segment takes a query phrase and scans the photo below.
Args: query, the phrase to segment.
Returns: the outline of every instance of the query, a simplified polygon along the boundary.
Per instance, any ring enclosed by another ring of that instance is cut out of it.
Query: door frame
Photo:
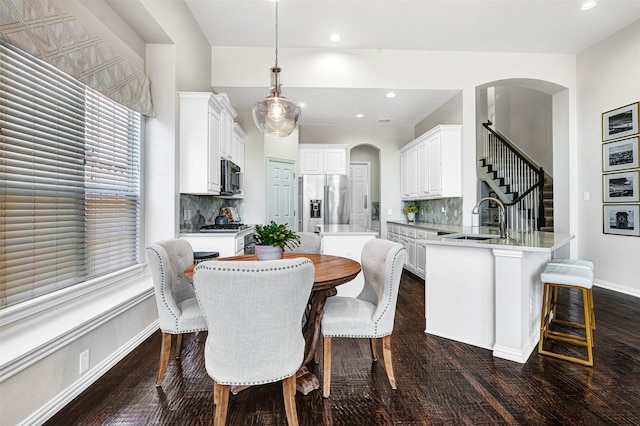
[[[288,224],[289,229],[297,231],[298,225],[298,214],[299,216],[298,207],[299,203],[298,196],[298,183],[297,160],[286,159],[275,157],[266,157],[265,170],[265,224],[269,223],[271,219],[268,216],[270,211],[270,207],[273,200],[270,196],[269,180],[267,178],[272,168],[273,163],[281,163],[292,164],[294,172],[293,181],[293,209],[294,218],[293,223]]]

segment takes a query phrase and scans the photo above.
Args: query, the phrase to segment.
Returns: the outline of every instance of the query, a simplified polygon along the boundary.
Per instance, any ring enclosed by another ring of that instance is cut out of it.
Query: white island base
[[[542,287],[540,276],[555,249],[569,241],[571,236],[563,236],[547,247],[533,246],[518,246],[518,239],[507,242],[490,240],[485,242],[471,242],[427,240],[425,291],[425,303],[426,333],[432,334],[491,350],[494,356],[524,364],[538,343]]]
[[[377,238],[377,232],[356,224],[346,225],[318,225],[319,233],[322,239],[322,253],[324,254],[345,257],[361,262],[361,255],[364,245],[368,240]],[[337,287],[337,296],[356,297],[362,290],[364,286],[364,278],[362,270],[355,279]]]

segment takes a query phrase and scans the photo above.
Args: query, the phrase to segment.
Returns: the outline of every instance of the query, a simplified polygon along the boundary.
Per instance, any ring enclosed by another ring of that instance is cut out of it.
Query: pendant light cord
[[[275,68],[278,68],[278,32],[279,28],[278,21],[278,7],[279,1],[277,0],[275,2]]]

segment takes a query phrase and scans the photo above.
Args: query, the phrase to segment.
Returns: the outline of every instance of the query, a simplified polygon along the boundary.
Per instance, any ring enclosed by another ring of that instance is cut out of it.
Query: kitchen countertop
[[[463,227],[459,225],[450,225],[433,223],[425,222],[409,222],[405,220],[388,220],[387,223],[398,224],[398,225],[409,226],[431,230],[440,232],[457,233],[462,232]]]
[[[254,232],[254,225],[249,225],[247,228],[240,230],[229,229],[228,232],[188,232],[179,234],[180,237],[227,237],[245,235]]]
[[[320,236],[329,235],[378,235],[378,232],[367,228],[361,225],[353,224],[343,224],[337,225],[318,225]]]
[[[439,245],[463,247],[528,251],[547,252],[552,252],[569,242],[576,236],[569,234],[534,231],[527,232],[517,231],[510,231],[510,238],[506,239],[499,238],[499,230],[493,227],[479,226],[481,227],[459,227],[461,230],[456,233],[445,236],[432,237],[427,239],[422,240],[428,245]],[[495,238],[484,240],[476,240],[454,239],[450,238],[458,234],[483,235],[495,235]]]

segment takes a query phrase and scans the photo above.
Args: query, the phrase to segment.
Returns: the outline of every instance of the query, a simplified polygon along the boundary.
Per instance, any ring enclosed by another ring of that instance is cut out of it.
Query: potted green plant
[[[403,212],[407,217],[407,221],[412,223],[415,219],[415,214],[417,214],[419,210],[417,206],[413,205],[407,205],[403,208]]]
[[[287,228],[288,224],[277,224],[273,221],[267,225],[256,225],[254,233],[254,239],[256,246],[256,253],[258,260],[264,260],[281,259],[285,247],[293,248],[299,245],[300,238],[298,234]]]

